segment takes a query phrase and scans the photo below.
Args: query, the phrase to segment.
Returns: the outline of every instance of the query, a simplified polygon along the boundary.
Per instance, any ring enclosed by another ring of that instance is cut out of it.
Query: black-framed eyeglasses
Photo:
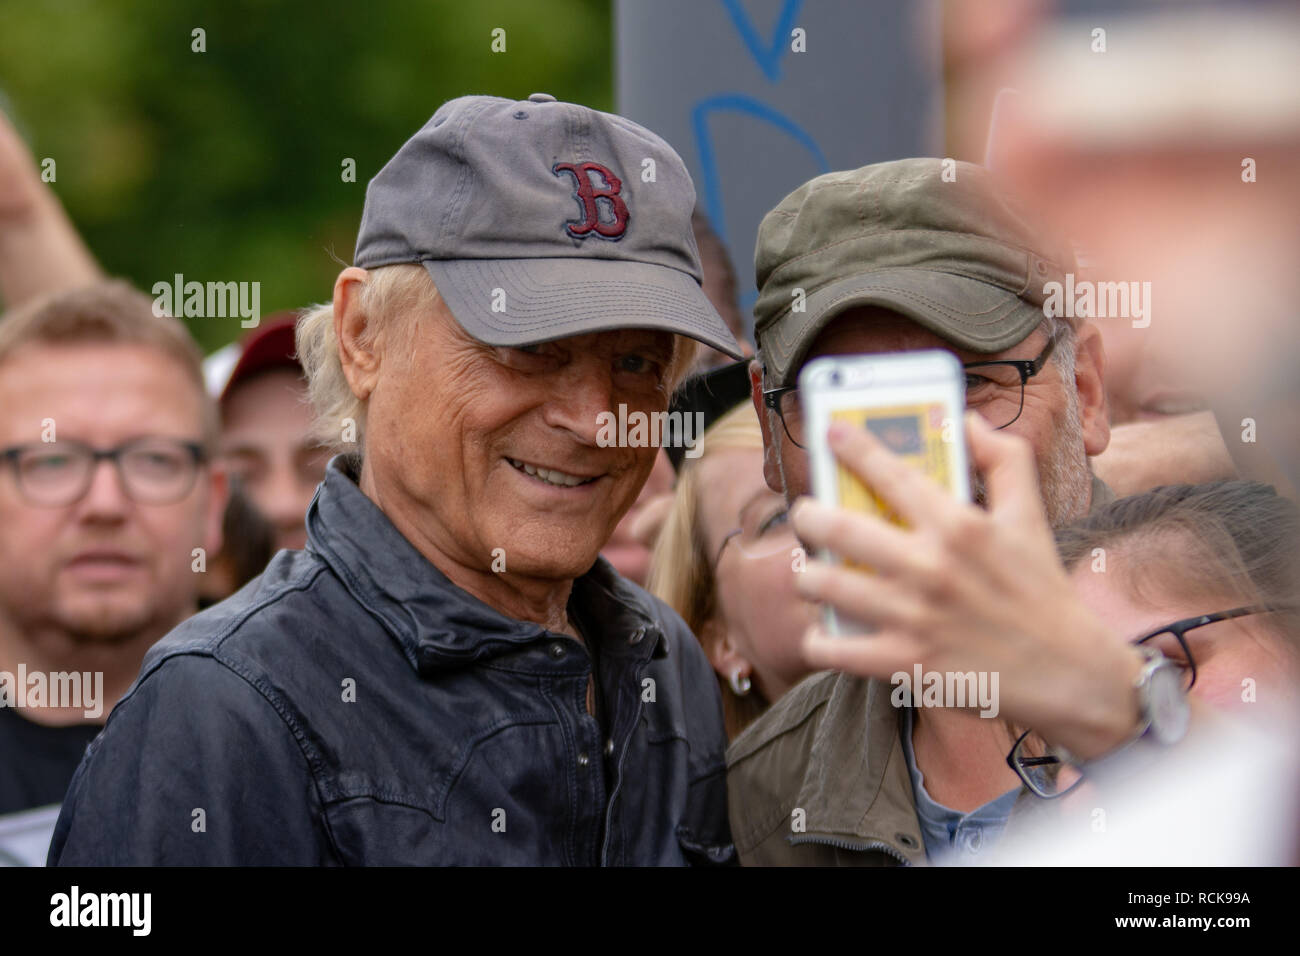
[[[175,503],[192,491],[200,465],[207,459],[204,449],[199,442],[162,437],[142,437],[110,449],[96,449],[82,442],[62,440],[56,442],[19,445],[0,450],[0,458],[11,465],[19,492],[28,503],[51,507],[67,506],[81,499],[89,489],[100,460],[113,462],[124,493],[136,503],[156,505]]]
[[[1038,357],[1028,360],[998,360],[964,363],[966,407],[980,412],[994,429],[1006,428],[1018,419],[1023,410],[1024,390],[1028,380],[1042,371],[1059,341],[1060,335],[1052,334]],[[804,421],[798,385],[787,385],[764,390],[762,394],[765,407],[777,411],[790,442],[804,449]]]
[[[1082,771],[1062,759],[1058,751],[1030,739],[1032,731],[1026,730],[1016,741],[1006,761],[1029,789],[1039,797],[1051,799],[1064,795],[1082,780]],[[1180,668],[1184,675],[1183,689],[1186,693],[1195,683],[1197,674],[1195,662],[1185,636],[1187,632],[1213,623],[1249,615],[1291,609],[1260,604],[1255,604],[1182,619],[1148,632],[1130,643],[1142,648],[1163,635],[1171,635],[1175,645],[1159,648],[1161,654]]]

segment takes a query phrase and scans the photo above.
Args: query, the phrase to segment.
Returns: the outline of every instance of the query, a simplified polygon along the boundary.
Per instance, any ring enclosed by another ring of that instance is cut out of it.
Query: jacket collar
[[[508,617],[455,585],[402,535],[375,503],[358,488],[359,457],[340,454],[331,460],[306,514],[307,549],[318,555],[337,575],[354,599],[381,621],[398,642],[409,663],[422,674],[510,652],[549,634],[540,625]],[[620,577],[604,559],[599,557],[591,570],[575,581],[569,605],[581,622],[600,623],[600,634],[584,634],[588,639],[599,640],[601,652],[628,653],[645,658],[667,654],[667,640],[645,595]]]
[[[854,849],[877,849],[911,863],[925,863],[925,851],[900,736],[898,712],[890,701],[890,685],[876,680],[866,680],[841,674],[836,677],[813,743],[796,805],[805,808],[808,832],[803,839],[840,845]],[[799,835],[792,842],[801,842]]]

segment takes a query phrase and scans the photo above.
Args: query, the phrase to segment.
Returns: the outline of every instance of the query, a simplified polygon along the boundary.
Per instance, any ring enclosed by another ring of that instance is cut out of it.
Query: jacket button
[[[628,638],[629,644],[634,645],[639,644],[644,637],[646,632],[646,628],[642,627],[634,631]]]
[[[565,646],[560,642],[555,642],[550,645],[548,652],[552,658],[558,660],[564,657],[567,652]]]
[[[606,740],[604,751],[607,756],[612,755],[614,748],[614,743],[612,738]]]
[[[590,761],[588,756],[585,752],[578,754],[577,761],[579,766],[586,767]]]

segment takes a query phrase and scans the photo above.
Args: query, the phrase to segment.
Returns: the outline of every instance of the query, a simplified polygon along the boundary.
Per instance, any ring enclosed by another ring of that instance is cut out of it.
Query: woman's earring
[[[742,697],[746,695],[750,692],[752,685],[750,677],[746,675],[742,676],[738,667],[732,670],[729,679],[730,687],[735,695]]]

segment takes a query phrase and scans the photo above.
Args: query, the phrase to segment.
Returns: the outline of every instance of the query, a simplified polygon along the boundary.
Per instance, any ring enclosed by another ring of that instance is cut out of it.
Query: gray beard
[[[1092,476],[1083,439],[1081,417],[1077,392],[1067,388],[1067,409],[1055,432],[1055,439],[1045,458],[1039,462],[1039,476],[1040,491],[1050,525],[1053,529],[1062,527],[1087,514],[1091,502]],[[987,508],[987,491],[983,476],[971,467],[971,486],[973,499],[979,506]]]

